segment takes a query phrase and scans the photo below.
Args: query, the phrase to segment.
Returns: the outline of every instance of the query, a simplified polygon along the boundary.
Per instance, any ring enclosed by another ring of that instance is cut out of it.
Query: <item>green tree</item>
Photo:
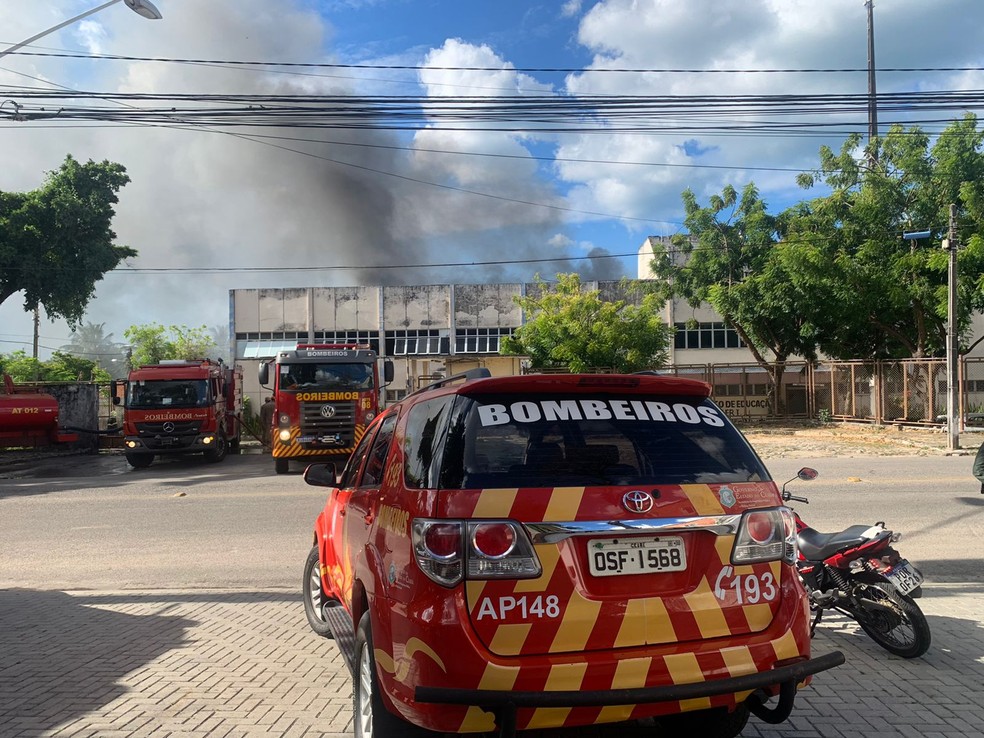
[[[6,355],[0,355],[0,370],[10,375],[15,382],[66,382],[85,381],[106,382],[110,381],[110,375],[96,365],[93,361],[56,351],[49,360],[42,361],[29,356],[23,351],[19,350]]]
[[[781,410],[781,383],[787,360],[795,355],[814,360],[816,353],[816,334],[812,315],[821,308],[820,297],[800,290],[790,278],[787,265],[780,255],[781,220],[769,214],[754,185],[749,183],[739,195],[733,186],[726,186],[721,195],[711,196],[708,207],[701,206],[691,189],[682,193],[689,235],[678,235],[671,240],[672,248],[655,245],[652,269],[657,278],[652,289],[664,299],[679,298],[696,307],[702,303],[710,304],[748,347],[757,363],[767,372],[771,400],[775,411]]]
[[[947,253],[939,248],[948,231],[950,204],[956,204],[962,247],[959,253],[958,327],[965,337],[973,310],[984,309],[984,157],[976,117],[969,115],[947,127],[934,144],[921,129],[893,126],[879,145],[877,160],[859,154],[860,136],[849,136],[837,154],[826,147],[821,148],[819,171],[798,178],[807,189],[822,181],[831,192],[790,210],[787,215],[785,263],[793,281],[800,289],[824,294],[828,309],[816,315],[819,349],[832,357],[873,359],[941,356],[945,350],[947,311]],[[905,241],[904,231],[931,231],[927,239]]]
[[[138,254],[134,249],[112,243],[117,236],[110,227],[118,192],[129,180],[122,165],[109,162],[80,164],[69,154],[59,169],[48,174],[43,185],[35,190],[23,193],[0,192],[0,303],[18,292],[24,292],[24,310],[32,311],[40,304],[50,318],[63,317],[72,328],[80,322],[98,281],[124,259]]]
[[[132,357],[131,361],[133,366],[158,363],[163,360],[174,359],[190,360],[216,357],[216,345],[206,326],[191,328],[184,326],[174,326],[166,327],[155,324],[130,326],[123,333],[132,348]]]
[[[661,367],[666,363],[671,332],[660,317],[663,302],[654,294],[642,294],[638,305],[623,301],[602,301],[599,290],[585,290],[577,274],[557,274],[557,284],[551,285],[536,277],[537,289],[534,294],[514,298],[526,313],[526,321],[513,335],[503,340],[500,353],[530,356],[532,368],[565,367],[575,373],[601,368],[608,368],[618,372],[630,372]]]

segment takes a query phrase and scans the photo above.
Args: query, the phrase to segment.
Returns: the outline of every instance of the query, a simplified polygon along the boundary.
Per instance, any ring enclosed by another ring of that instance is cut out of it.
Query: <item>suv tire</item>
[[[309,553],[304,568],[304,573],[302,585],[305,612],[308,623],[313,631],[320,636],[331,638],[332,633],[323,613],[323,609],[329,598],[325,594],[322,585],[320,571],[320,563],[318,546],[314,545]]]
[[[370,615],[368,611],[361,618],[356,636],[356,670],[353,689],[354,738],[421,738],[435,735],[397,717],[386,708],[380,694],[380,690],[376,670],[371,632]]]

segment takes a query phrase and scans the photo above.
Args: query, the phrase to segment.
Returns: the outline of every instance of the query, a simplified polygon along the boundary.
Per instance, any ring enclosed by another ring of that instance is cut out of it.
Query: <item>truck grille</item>
[[[202,424],[202,420],[184,421],[144,422],[135,424],[138,436],[143,442],[146,448],[156,450],[179,449],[192,446],[197,438]],[[165,430],[165,425],[174,427],[170,430]]]
[[[301,417],[300,424],[302,436],[333,436],[339,434],[344,446],[353,445],[356,410],[356,403],[352,401],[301,403]],[[328,407],[333,408],[333,412],[322,409]]]

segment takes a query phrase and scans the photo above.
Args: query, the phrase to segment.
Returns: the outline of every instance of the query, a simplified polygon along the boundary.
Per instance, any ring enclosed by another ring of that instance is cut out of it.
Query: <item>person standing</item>
[[[262,441],[264,445],[268,447],[271,445],[272,429],[275,409],[274,404],[274,398],[270,396],[265,399],[264,403],[260,409],[260,416],[262,436]]]
[[[984,494],[984,444],[982,444],[979,449],[976,455],[972,469],[972,474],[977,480],[981,482],[981,494]]]

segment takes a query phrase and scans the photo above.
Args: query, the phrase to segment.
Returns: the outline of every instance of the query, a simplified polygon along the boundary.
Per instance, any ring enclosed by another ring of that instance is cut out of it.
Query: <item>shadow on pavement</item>
[[[0,590],[0,719],[13,734],[22,731],[45,731],[64,725],[113,701],[127,690],[118,682],[122,677],[186,643],[186,631],[196,625],[195,621],[165,614],[168,608],[155,615],[134,615],[90,606],[88,602],[62,592],[24,589]]]

